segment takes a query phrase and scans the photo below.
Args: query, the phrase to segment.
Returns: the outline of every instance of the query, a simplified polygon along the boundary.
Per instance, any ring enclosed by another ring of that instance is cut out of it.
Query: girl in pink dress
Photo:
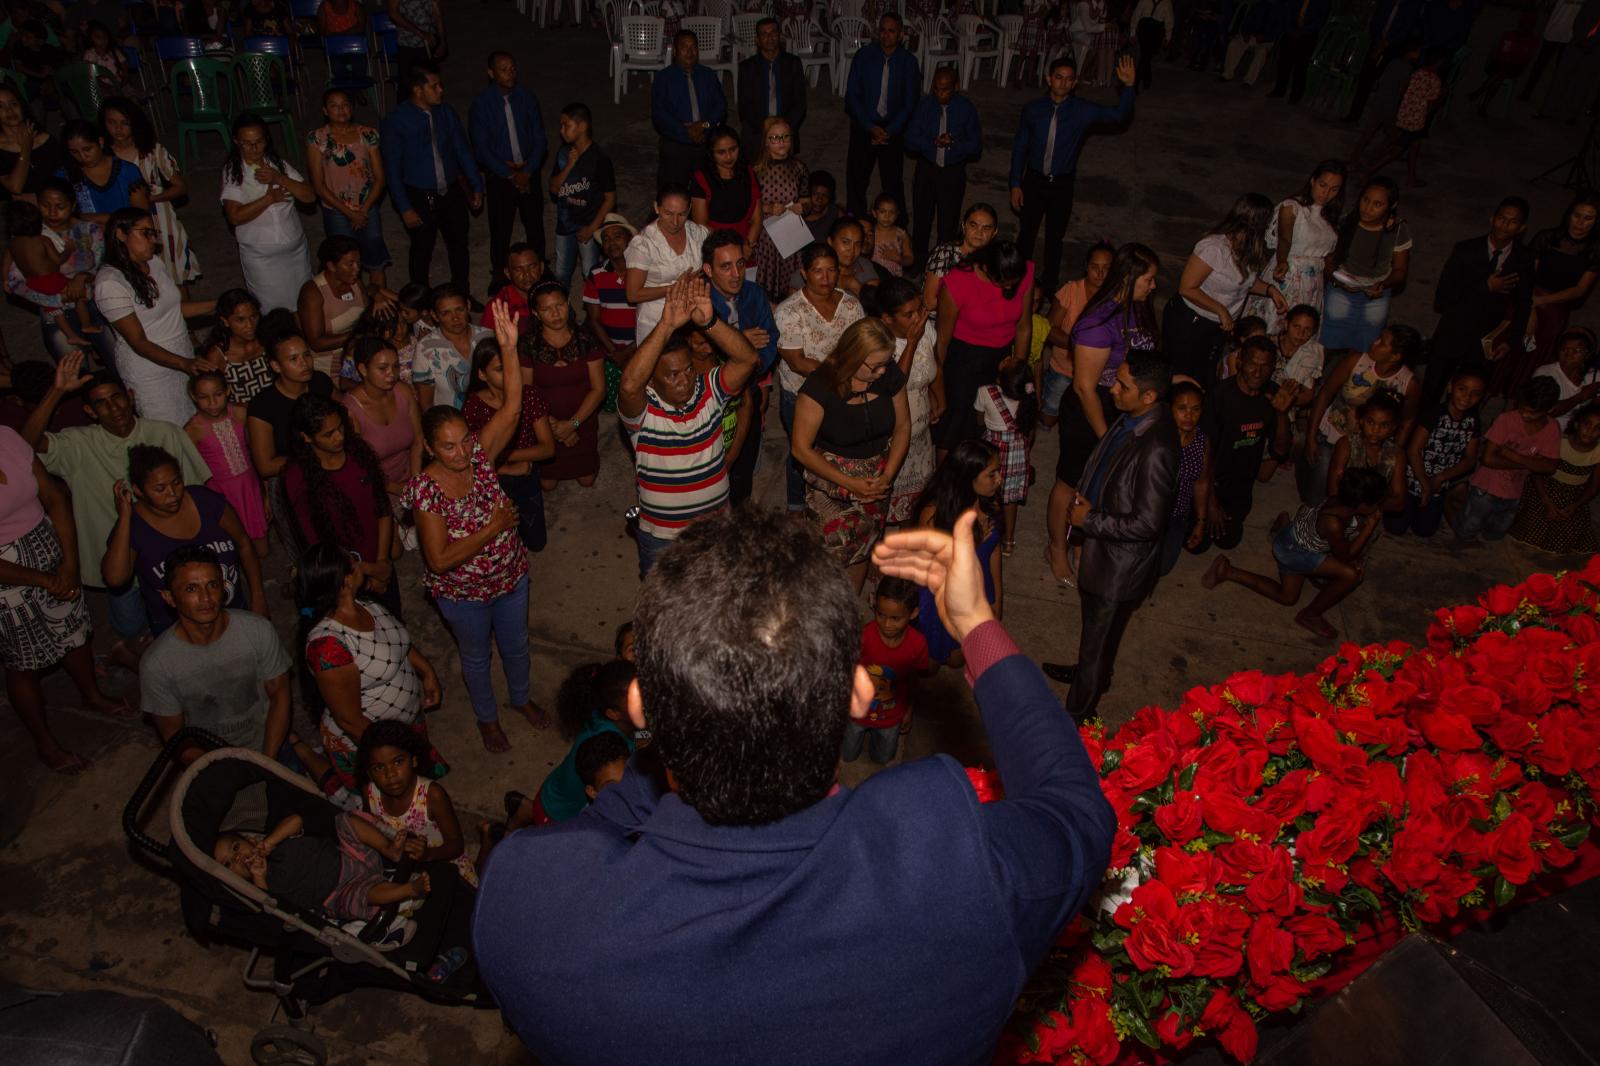
[[[246,436],[244,407],[229,402],[229,389],[225,378],[220,371],[207,370],[193,377],[188,389],[198,412],[185,424],[185,432],[212,473],[207,486],[222,494],[238,515],[246,532],[252,539],[258,557],[265,556],[268,549],[266,537],[268,520],[264,504],[262,485],[251,461]]]

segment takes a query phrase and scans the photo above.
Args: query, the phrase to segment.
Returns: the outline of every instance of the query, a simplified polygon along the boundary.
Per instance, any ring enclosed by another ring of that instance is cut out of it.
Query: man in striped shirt
[[[743,390],[760,363],[758,354],[744,335],[717,316],[703,275],[684,276],[670,287],[661,319],[625,366],[618,394],[618,412],[634,446],[640,514],[637,538],[641,580],[660,554],[691,521],[726,507],[729,492],[722,428],[722,409]],[[694,375],[685,325],[699,330],[728,360],[702,376]]]

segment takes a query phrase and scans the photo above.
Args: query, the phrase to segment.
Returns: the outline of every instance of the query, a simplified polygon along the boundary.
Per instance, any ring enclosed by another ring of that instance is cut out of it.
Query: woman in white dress
[[[196,412],[187,390],[190,376],[214,364],[197,362],[185,317],[212,314],[215,301],[185,301],[171,274],[157,263],[161,236],[150,213],[142,208],[124,208],[112,213],[106,228],[105,259],[95,276],[93,292],[95,304],[115,332],[115,360],[117,372],[133,395],[138,416],[183,425]]]
[[[113,154],[138,168],[149,191],[153,211],[162,240],[161,259],[179,286],[187,286],[201,276],[201,268],[190,244],[188,234],[175,209],[175,202],[188,195],[188,187],[176,160],[166,148],[157,141],[154,127],[142,109],[128,97],[110,97],[102,104],[99,113],[100,125],[110,143]]]
[[[625,255],[625,283],[627,300],[636,307],[636,338],[641,344],[661,318],[665,296],[671,284],[687,272],[699,273],[702,263],[702,245],[710,230],[690,219],[690,197],[686,187],[669,183],[659,189],[655,202],[656,218],[629,242]]]
[[[1338,242],[1337,226],[1346,174],[1345,164],[1338,160],[1326,160],[1316,165],[1301,192],[1277,205],[1276,224],[1267,232],[1268,244],[1276,256],[1266,278],[1285,296],[1287,308],[1306,304],[1321,313],[1325,286],[1325,263]],[[1282,329],[1281,315],[1274,301],[1265,297],[1253,297],[1246,313],[1259,315],[1266,321],[1268,336],[1276,336]]]
[[[934,413],[942,413],[944,402],[935,351],[935,334],[916,285],[905,278],[888,278],[875,289],[871,300],[877,318],[894,336],[897,363],[907,379],[906,392],[911,426],[908,451],[891,490],[887,523],[902,524],[914,517],[914,505],[932,477],[937,464],[930,426]]]
[[[222,168],[221,200],[227,220],[234,228],[246,287],[260,302],[264,313],[281,307],[295,311],[302,286],[312,278],[313,270],[304,231],[292,201],[310,204],[317,198],[314,189],[295,168],[281,159],[272,146],[268,130],[260,118],[248,112],[236,118],[233,128],[234,149]]]

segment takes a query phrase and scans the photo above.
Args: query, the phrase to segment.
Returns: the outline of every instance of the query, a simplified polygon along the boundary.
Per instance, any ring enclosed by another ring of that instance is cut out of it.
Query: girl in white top
[[[1600,371],[1591,366],[1595,352],[1593,333],[1584,328],[1576,328],[1563,333],[1556,341],[1556,361],[1534,371],[1534,377],[1548,377],[1555,381],[1560,391],[1557,403],[1550,412],[1557,420],[1563,433],[1567,430],[1572,411],[1600,395]]]
[[[215,301],[185,301],[168,270],[151,267],[162,239],[150,212],[140,208],[125,208],[113,213],[107,223],[104,261],[95,276],[93,293],[96,305],[114,330],[116,371],[133,394],[136,411],[143,418],[167,421],[181,427],[196,412],[187,389],[190,376],[199,369],[184,316],[211,314]]]
[[[312,204],[316,195],[313,188],[296,169],[282,160],[273,149],[266,126],[259,117],[246,112],[235,121],[233,129],[234,148],[222,169],[221,199],[227,220],[234,228],[246,287],[260,301],[263,313],[277,308],[296,309],[301,288],[314,273],[305,235],[292,201]]]
[[[1275,225],[1267,232],[1267,246],[1276,253],[1269,275],[1272,285],[1282,293],[1289,307],[1308,305],[1320,312],[1323,304],[1325,262],[1337,244],[1338,234],[1328,215],[1336,217],[1345,179],[1345,165],[1337,160],[1328,160],[1316,165],[1302,192],[1278,204]],[[1276,335],[1281,329],[1280,313],[1274,301],[1258,297],[1250,301],[1249,313],[1259,314],[1266,322],[1268,335]]]
[[[655,203],[656,219],[629,242],[625,255],[625,284],[627,301],[636,306],[636,340],[641,344],[661,318],[665,296],[671,284],[687,272],[699,272],[702,264],[702,245],[709,233],[709,229],[689,219],[689,198],[687,189],[668,184],[659,191]]]

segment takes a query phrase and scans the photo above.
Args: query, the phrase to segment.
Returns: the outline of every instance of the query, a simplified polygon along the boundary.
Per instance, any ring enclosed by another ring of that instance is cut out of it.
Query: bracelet
[[[578,430],[581,424],[579,419],[573,418],[570,423],[574,430]]]

